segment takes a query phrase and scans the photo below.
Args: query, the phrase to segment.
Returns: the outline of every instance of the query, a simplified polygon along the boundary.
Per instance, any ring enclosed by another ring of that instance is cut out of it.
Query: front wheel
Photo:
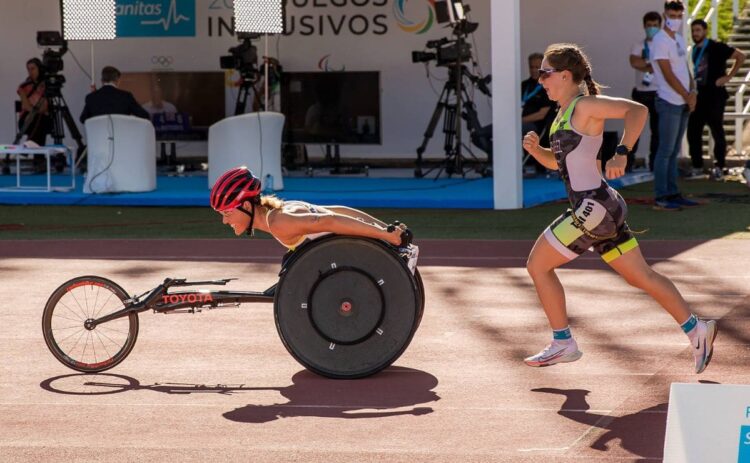
[[[42,322],[43,336],[48,347],[57,360],[74,370],[86,373],[100,372],[112,368],[124,360],[132,349],[136,341],[139,327],[137,313],[131,313],[126,316],[90,328],[86,326],[86,320],[93,320],[122,309],[129,296],[120,286],[110,280],[95,276],[81,276],[68,281],[56,289],[50,297],[44,309]]]

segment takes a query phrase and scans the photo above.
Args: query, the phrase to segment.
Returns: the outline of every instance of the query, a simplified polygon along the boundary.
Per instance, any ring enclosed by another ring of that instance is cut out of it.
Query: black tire
[[[419,270],[415,268],[414,278],[417,286],[418,291],[419,305],[418,303],[419,310],[417,318],[416,326],[415,330],[419,327],[424,311],[426,300],[426,296],[423,282]]]
[[[365,377],[377,373],[397,360],[409,345],[418,325],[423,298],[419,293],[418,284],[404,261],[390,247],[376,240],[338,236],[332,236],[318,239],[296,251],[283,270],[277,287],[274,304],[275,321],[280,338],[291,355],[308,370],[329,378],[350,379]]]
[[[102,372],[116,366],[126,358],[131,351],[137,338],[139,326],[137,313],[132,313],[127,316],[99,325],[91,330],[85,328],[84,323],[86,319],[98,318],[123,308],[125,300],[129,299],[127,292],[110,280],[96,276],[82,276],[70,280],[60,286],[52,293],[44,309],[42,321],[42,329],[45,342],[55,358],[66,366],[79,372],[90,373]],[[79,345],[83,338],[83,345]]]

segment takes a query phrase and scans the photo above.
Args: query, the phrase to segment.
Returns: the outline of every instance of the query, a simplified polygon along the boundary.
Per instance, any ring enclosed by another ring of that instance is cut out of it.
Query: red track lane
[[[747,270],[750,240],[718,240],[703,242],[644,242],[642,248],[656,270],[670,277],[697,313],[719,321],[719,334],[712,363],[703,375],[693,375],[691,349],[677,324],[651,298],[631,287],[590,253],[557,272],[564,286],[572,330],[584,355],[578,362],[543,368],[528,368],[521,360],[545,346],[551,334],[524,264],[532,241],[420,241],[420,265],[428,297],[424,317],[411,345],[394,366],[373,377],[351,381],[328,380],[307,372],[288,354],[278,337],[271,304],[246,304],[239,308],[179,316],[141,313],[139,338],[131,355],[114,369],[99,375],[80,375],[60,365],[48,351],[40,331],[41,312],[48,297],[59,284],[77,275],[94,274],[114,279],[130,294],[144,292],[168,276],[202,280],[238,276],[226,289],[261,290],[276,282],[282,248],[272,240],[145,240],[0,241],[0,354],[0,462],[284,462],[513,463],[662,461],[669,386],[673,382],[750,383],[750,275]]]

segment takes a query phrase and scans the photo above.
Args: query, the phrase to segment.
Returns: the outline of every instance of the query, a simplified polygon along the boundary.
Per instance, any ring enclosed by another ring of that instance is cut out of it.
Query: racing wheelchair
[[[276,284],[262,292],[203,289],[177,290],[185,287],[226,285],[232,278],[204,281],[168,278],[156,287],[137,296],[131,296],[114,281],[98,276],[80,276],[65,282],[52,293],[44,309],[41,325],[45,342],[56,359],[73,370],[88,373],[102,372],[120,364],[131,352],[137,339],[140,313],[151,310],[155,313],[191,313],[248,303],[273,303],[276,328],[283,344],[291,355],[307,369],[329,378],[353,379],[372,375],[391,365],[407,348],[421,321],[425,302],[424,286],[417,267],[418,247],[411,244],[411,232],[406,231],[400,247],[373,239],[331,235],[308,242],[285,258]]]

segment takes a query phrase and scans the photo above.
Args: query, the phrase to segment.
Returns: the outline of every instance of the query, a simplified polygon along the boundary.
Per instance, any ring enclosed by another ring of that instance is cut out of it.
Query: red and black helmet
[[[213,187],[210,194],[210,204],[213,209],[220,212],[234,209],[240,207],[244,201],[255,201],[259,196],[261,189],[261,181],[245,166],[235,168],[231,169],[218,178]]]

